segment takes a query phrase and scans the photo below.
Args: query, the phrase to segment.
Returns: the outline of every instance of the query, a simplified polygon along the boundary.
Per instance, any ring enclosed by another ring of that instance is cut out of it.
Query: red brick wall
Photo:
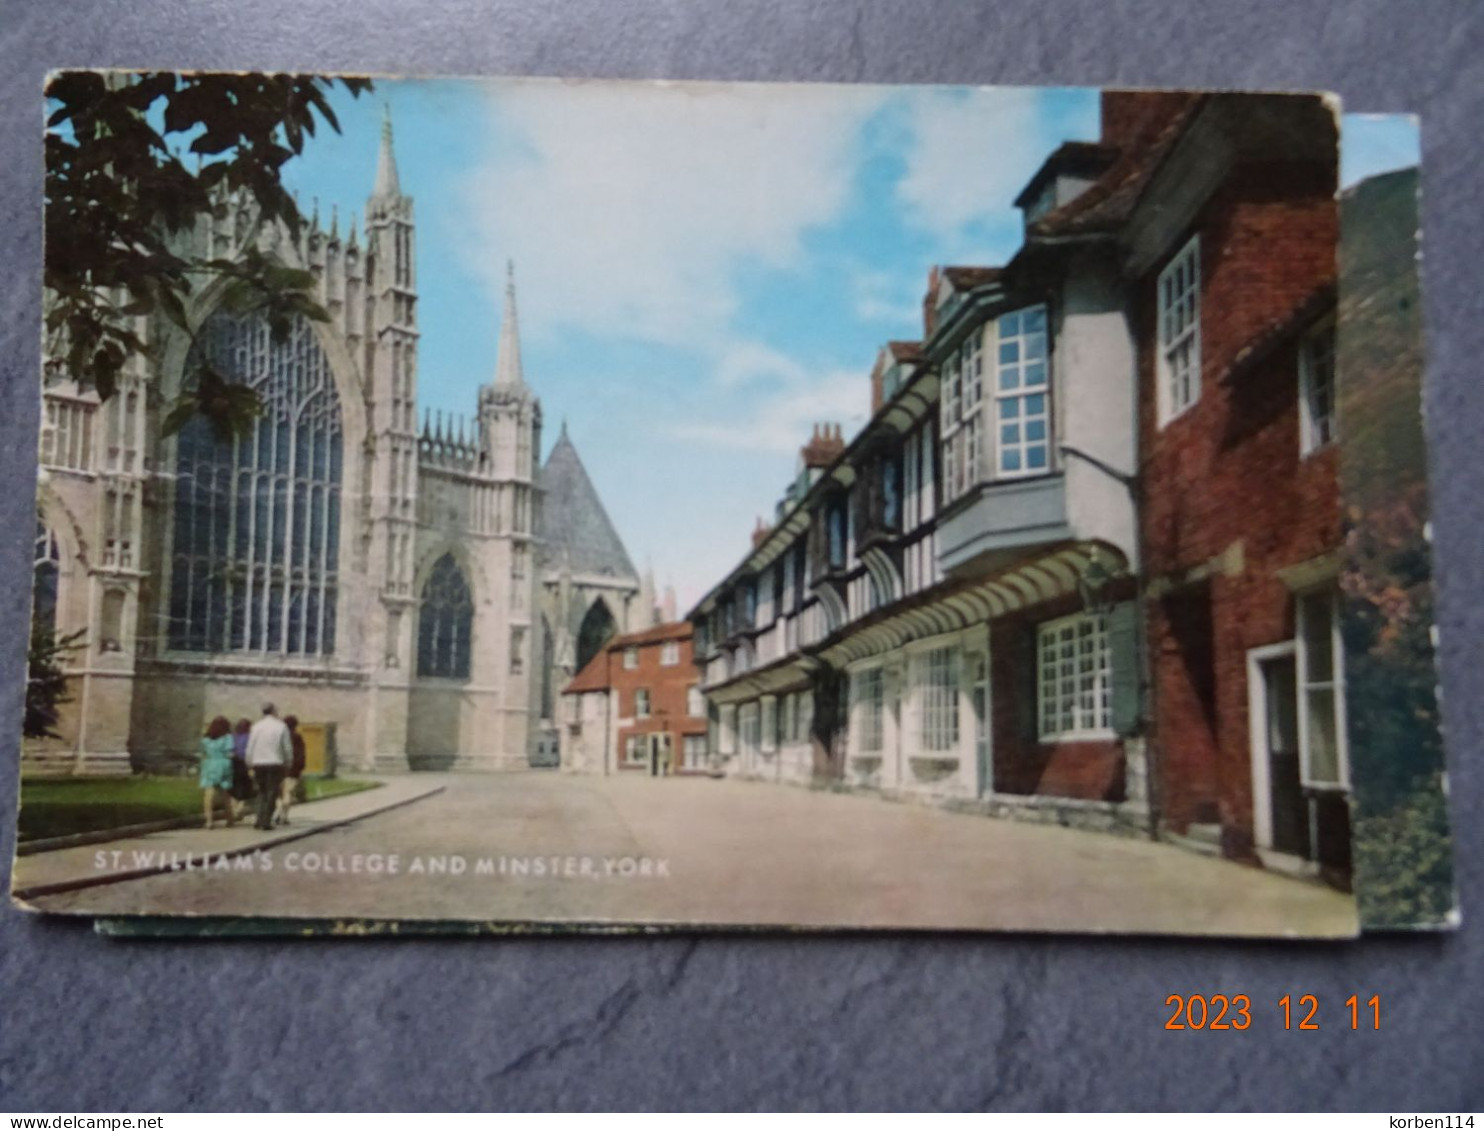
[[[667,666],[661,663],[663,642],[656,641],[637,644],[637,667],[631,670],[623,667],[625,644],[621,639],[610,646],[608,657],[612,694],[617,696],[617,714],[620,719],[633,719],[633,725],[616,728],[615,764],[621,769],[641,769],[625,763],[628,736],[669,731],[672,737],[672,769],[683,769],[683,736],[687,734],[705,734],[706,718],[687,715],[687,690],[700,679],[692,657],[692,640],[687,636],[679,641],[679,663]],[[649,719],[637,719],[635,707],[637,690],[649,689],[651,702]]]
[[[1163,600],[1147,601],[1152,688],[1151,760],[1165,822],[1179,832],[1192,822],[1221,821],[1229,855],[1251,853],[1252,809],[1246,666],[1248,649],[1293,637],[1292,596],[1273,571],[1319,556],[1339,544],[1341,519],[1334,449],[1300,457],[1297,342],[1293,334],[1229,376],[1238,356],[1286,322],[1317,289],[1335,279],[1337,220],[1332,169],[1263,165],[1240,169],[1208,203],[1191,231],[1201,234],[1201,391],[1198,403],[1161,429],[1157,417],[1156,354],[1156,282],[1162,261],[1137,284],[1134,327],[1139,345],[1143,555],[1146,576],[1156,584],[1180,580],[1240,542],[1241,571],[1216,570],[1204,590],[1187,586]]]

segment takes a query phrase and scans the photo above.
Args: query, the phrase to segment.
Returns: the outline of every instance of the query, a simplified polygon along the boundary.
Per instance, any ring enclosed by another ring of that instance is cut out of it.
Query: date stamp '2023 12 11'
[[[1163,1026],[1168,1030],[1246,1030],[1252,1026],[1252,1003],[1249,994],[1170,995],[1164,1001],[1173,1011]],[[1320,1003],[1316,995],[1306,994],[1296,997],[1286,994],[1277,1001],[1285,1030],[1318,1031],[1321,1027],[1319,1019]],[[1357,994],[1352,994],[1344,1002],[1344,1017],[1352,1030],[1369,1029],[1377,1032],[1381,1027],[1380,998],[1378,994],[1364,1000]]]

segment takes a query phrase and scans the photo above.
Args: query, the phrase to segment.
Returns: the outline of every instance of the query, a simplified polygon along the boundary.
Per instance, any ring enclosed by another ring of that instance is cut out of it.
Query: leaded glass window
[[[1320,788],[1346,787],[1349,781],[1348,757],[1345,716],[1344,658],[1339,619],[1340,607],[1338,590],[1328,589],[1302,595],[1297,600],[1299,707],[1301,772],[1304,785]]]
[[[1335,331],[1333,325],[1327,325],[1304,339],[1300,346],[1301,432],[1301,451],[1306,455],[1333,442],[1337,434],[1335,367]]]
[[[1003,315],[998,322],[998,346],[995,382],[997,474],[1002,477],[1044,474],[1050,467],[1048,345],[1045,307],[1038,306]]]
[[[434,565],[424,586],[419,621],[418,676],[434,678],[468,679],[470,672],[470,644],[473,615],[473,604],[467,584],[452,555],[444,554]]]
[[[60,556],[57,540],[53,532],[38,518],[36,528],[35,549],[33,565],[33,593],[32,622],[34,626],[48,632],[54,632],[56,627],[60,571]]]
[[[1167,422],[1194,404],[1199,399],[1201,380],[1199,309],[1200,301],[1199,238],[1194,236],[1161,273],[1158,280],[1158,316],[1161,424]]]
[[[950,752],[957,746],[959,738],[959,710],[958,697],[960,652],[954,647],[939,647],[914,657],[913,670],[918,716],[918,748],[924,752]]]
[[[1083,737],[1107,738],[1112,732],[1111,695],[1111,658],[1106,621],[1100,616],[1077,614],[1038,626],[1038,646],[1040,737],[1046,741]]]
[[[855,706],[856,749],[863,754],[878,754],[883,749],[884,729],[884,684],[882,668],[877,667],[854,673],[851,677],[851,691]]]
[[[341,414],[330,366],[310,323],[300,316],[281,340],[274,341],[264,318],[235,316],[221,310],[207,320],[193,345],[187,371],[204,362],[228,379],[254,388],[264,409],[249,434],[222,441],[203,417],[193,417],[178,436],[168,640],[171,648],[192,651],[325,655],[334,653],[343,448]]]

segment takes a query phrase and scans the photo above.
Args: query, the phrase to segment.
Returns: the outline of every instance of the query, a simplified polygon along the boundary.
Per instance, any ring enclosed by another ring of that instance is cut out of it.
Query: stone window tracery
[[[54,632],[56,628],[60,575],[60,554],[56,536],[38,516],[36,527],[35,548],[33,563],[32,626],[47,632]]]
[[[424,586],[420,614],[418,652],[418,676],[430,678],[468,679],[470,672],[470,647],[473,613],[473,604],[467,584],[452,555],[444,554],[434,565]]]
[[[193,346],[188,371],[203,361],[227,378],[253,387],[263,408],[250,434],[222,442],[205,419],[197,415],[178,434],[168,637],[170,648],[191,651],[332,655],[335,646],[342,459],[341,408],[328,361],[308,320],[297,318],[282,341],[273,341],[266,320],[218,311],[207,320]]]

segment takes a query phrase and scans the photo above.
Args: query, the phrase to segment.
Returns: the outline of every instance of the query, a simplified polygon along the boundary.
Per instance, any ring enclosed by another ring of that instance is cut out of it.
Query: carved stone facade
[[[261,319],[224,312],[220,285],[193,295],[187,334],[165,320],[140,320],[134,330],[152,346],[153,360],[134,359],[106,404],[75,386],[54,359],[44,373],[37,532],[37,615],[58,633],[85,634],[68,659],[70,701],[62,707],[61,738],[26,744],[26,761],[83,773],[167,765],[193,752],[206,719],[254,717],[269,699],[307,723],[329,724],[339,765],[357,769],[505,769],[526,767],[536,757],[544,670],[572,647],[588,608],[553,632],[553,602],[560,596],[574,613],[600,589],[614,618],[606,633],[625,630],[639,582],[591,484],[582,478],[593,505],[560,516],[597,523],[599,531],[559,530],[561,546],[604,544],[612,569],[599,580],[572,572],[568,582],[541,544],[541,404],[523,379],[513,275],[507,285],[496,373],[480,390],[473,419],[418,415],[418,298],[414,203],[401,189],[388,120],[362,233],[313,218],[298,236],[260,221],[248,203],[228,199],[185,238],[187,254],[231,258],[254,246],[314,275],[328,323],[301,320],[277,340]],[[256,389],[265,408],[251,436],[223,444],[199,418],[171,437],[161,435],[161,419],[200,360]],[[577,455],[565,431],[556,451],[558,478]]]

